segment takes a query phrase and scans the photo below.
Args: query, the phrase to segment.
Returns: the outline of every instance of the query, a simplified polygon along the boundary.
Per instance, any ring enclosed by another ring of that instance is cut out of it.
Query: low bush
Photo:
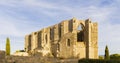
[[[112,54],[111,56],[110,54],[110,59],[119,60],[120,60],[120,54]]]
[[[81,59],[77,62],[80,63],[120,63],[120,60],[110,60],[98,59]]]

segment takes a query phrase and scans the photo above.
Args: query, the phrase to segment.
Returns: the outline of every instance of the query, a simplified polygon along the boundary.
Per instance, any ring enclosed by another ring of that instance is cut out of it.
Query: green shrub
[[[120,60],[110,60],[98,59],[82,59],[77,62],[79,63],[120,63]]]
[[[108,46],[106,46],[105,51],[104,59],[109,60],[110,59]]]
[[[112,54],[111,56],[110,54],[110,59],[120,60],[120,54]]]
[[[10,41],[8,37],[6,40],[6,55],[10,55]]]
[[[104,59],[104,57],[103,56],[99,56],[99,59]]]

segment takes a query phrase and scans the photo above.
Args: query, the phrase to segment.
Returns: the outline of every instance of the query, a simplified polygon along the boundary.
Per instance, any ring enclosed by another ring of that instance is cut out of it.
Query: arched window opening
[[[50,40],[52,40],[52,29],[50,27]]]
[[[62,25],[60,24],[58,28],[59,28],[59,36],[61,39],[61,29]]]
[[[71,47],[70,46],[70,39],[67,39],[67,46]]]
[[[84,28],[83,24],[80,24],[77,29],[78,31],[79,29],[79,31],[84,29]]]
[[[54,37],[53,39],[54,35],[54,28],[50,28],[50,40],[54,40]]]
[[[57,50],[60,51],[60,44],[57,44]]]
[[[46,33],[45,40],[46,38],[46,44],[47,42],[47,35]]]
[[[32,39],[32,35],[29,35],[28,40],[29,44],[28,49],[28,51],[31,50]]]
[[[42,36],[42,32],[40,31],[39,30],[37,39],[38,41],[38,47],[41,47],[41,42],[42,38],[41,34]]]
[[[78,27],[77,32],[77,41],[79,42],[83,42],[84,40],[84,27],[81,23]]]
[[[69,21],[69,25],[68,23],[69,28],[68,26],[69,32],[71,32],[73,31],[73,25],[72,21]]]
[[[80,24],[77,29],[78,30],[82,30],[82,26]]]
[[[77,41],[79,42],[83,42],[84,40],[84,35],[83,31],[81,31],[77,33]]]

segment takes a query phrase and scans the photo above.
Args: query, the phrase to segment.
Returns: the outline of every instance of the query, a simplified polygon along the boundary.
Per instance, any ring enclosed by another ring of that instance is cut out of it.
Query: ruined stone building
[[[28,52],[41,52],[43,56],[50,54],[54,56],[54,57],[63,58],[91,58],[95,59],[98,58],[98,24],[96,23],[91,22],[91,20],[90,19],[84,20],[77,20],[76,18],[72,18],[74,19],[66,20],[62,21],[62,22],[46,28],[41,29],[41,30],[34,32],[33,32],[30,34],[25,36],[25,51]]]

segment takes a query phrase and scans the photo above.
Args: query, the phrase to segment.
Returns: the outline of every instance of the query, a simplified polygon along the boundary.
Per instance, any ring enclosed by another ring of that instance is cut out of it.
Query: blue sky
[[[108,45],[110,52],[110,54],[116,53],[120,53],[120,45],[119,47],[120,41],[120,32],[119,34],[120,28],[120,13],[119,15],[120,9],[120,0],[48,0],[50,1],[46,0],[0,0],[0,48],[1,50],[5,50],[5,43],[6,37],[9,37],[11,39],[11,43],[12,53],[16,51],[14,50],[24,49],[24,36],[32,32],[40,30],[42,28],[58,23],[62,21],[63,20],[70,19],[74,17],[75,17],[80,20],[84,20],[88,18],[89,18],[94,22],[98,22],[99,24],[99,55],[104,54],[104,51],[105,45]]]

